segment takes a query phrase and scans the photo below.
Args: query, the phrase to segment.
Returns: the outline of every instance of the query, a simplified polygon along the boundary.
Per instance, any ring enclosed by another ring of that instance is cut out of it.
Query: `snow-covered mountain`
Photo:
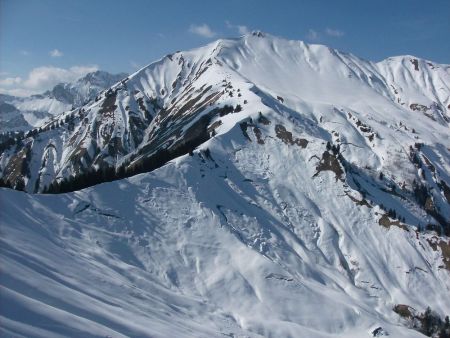
[[[193,337],[369,337],[388,335],[395,337],[424,337],[409,327],[425,325],[422,315],[428,306],[441,318],[450,313],[450,89],[450,67],[409,56],[397,57],[374,63],[324,46],[280,39],[258,31],[237,39],[219,40],[202,48],[171,54],[123,79],[80,108],[59,115],[40,128],[29,132],[23,140],[4,141],[0,164],[3,183],[30,192],[78,190],[60,195],[29,194],[1,188],[1,300],[6,305],[0,314],[4,335],[34,336]],[[132,177],[79,190],[79,188],[128,176]]]
[[[17,97],[8,95],[0,94],[0,132],[13,131],[28,130],[38,126],[53,116],[83,105],[95,98],[95,96],[103,90],[108,88],[128,75],[124,73],[113,74],[103,71],[96,71],[86,75],[72,83],[61,83],[57,85],[51,90],[47,91],[43,94],[33,95],[29,97]],[[14,113],[11,113],[11,109],[14,109]]]

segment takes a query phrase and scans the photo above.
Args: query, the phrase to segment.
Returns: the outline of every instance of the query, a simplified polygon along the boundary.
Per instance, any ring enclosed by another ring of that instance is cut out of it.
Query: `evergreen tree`
[[[14,189],[21,191],[24,191],[25,189],[25,182],[21,179],[17,181],[14,187]]]

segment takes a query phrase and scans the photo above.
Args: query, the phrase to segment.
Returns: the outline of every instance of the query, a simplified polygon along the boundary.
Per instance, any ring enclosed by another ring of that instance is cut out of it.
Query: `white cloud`
[[[52,57],[62,57],[63,55],[63,54],[60,50],[56,49],[54,49],[50,51],[49,54]]]
[[[339,38],[343,36],[344,36],[345,33],[343,31],[336,29],[326,28],[325,33],[330,36],[334,37],[338,37]]]
[[[250,32],[250,31],[248,27],[244,25],[238,25],[237,28],[239,33],[243,35],[251,33]]]
[[[32,95],[37,93],[27,90],[29,89],[20,88],[6,89],[0,88],[0,93],[15,96],[20,97],[24,97]]]
[[[0,92],[12,95],[25,96],[40,93],[52,88],[57,84],[63,82],[72,82],[82,77],[88,73],[98,70],[98,66],[93,65],[91,66],[74,66],[67,69],[50,66],[44,66],[35,68],[31,70],[26,78],[16,77],[11,77],[0,79]]]
[[[204,24],[200,25],[191,25],[189,29],[189,32],[201,36],[201,37],[210,38],[214,37],[216,34],[207,24]]]
[[[8,77],[10,78],[0,79],[0,87],[7,86],[11,86],[20,84],[22,80],[20,77]]]
[[[21,50],[20,53],[22,56],[26,56],[30,55],[30,52],[26,50]]]
[[[315,41],[319,39],[320,35],[318,32],[313,29],[309,29],[309,30],[306,36],[309,40]]]
[[[250,29],[247,26],[243,25],[235,25],[230,22],[227,20],[226,22],[225,20],[226,27],[230,29],[237,30],[237,32],[241,35],[245,35],[250,33]]]

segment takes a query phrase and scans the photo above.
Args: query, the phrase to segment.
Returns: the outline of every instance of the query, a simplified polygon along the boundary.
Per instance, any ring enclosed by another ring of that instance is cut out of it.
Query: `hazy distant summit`
[[[28,97],[17,97],[9,95],[0,94],[0,132],[19,130],[26,130],[41,124],[50,117],[83,105],[90,101],[101,91],[111,86],[128,75],[126,73],[112,74],[100,70],[88,74],[72,83],[62,83],[58,84],[52,89],[40,94],[32,95]]]

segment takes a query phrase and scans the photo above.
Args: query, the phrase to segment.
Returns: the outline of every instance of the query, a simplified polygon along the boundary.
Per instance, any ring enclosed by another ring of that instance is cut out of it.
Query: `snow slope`
[[[313,168],[299,165],[294,169],[258,150],[259,145],[252,142],[234,154],[219,146],[211,145],[213,161],[202,159],[200,152],[169,164],[155,172],[61,196],[39,196],[2,190],[1,228],[2,232],[2,326],[5,333],[27,336],[109,336],[152,337],[177,336],[210,337],[225,334],[240,336],[317,337],[365,337],[372,328],[381,326],[394,337],[412,337],[420,335],[401,326],[399,318],[391,311],[394,304],[405,303],[422,310],[428,305],[442,313],[449,313],[449,272],[437,266],[442,264],[439,254],[431,249],[426,239],[432,237],[393,227],[388,230],[376,223],[378,208],[356,207],[353,201],[345,196],[345,187],[335,187],[335,176],[329,172],[312,181]],[[275,140],[268,140],[268,149],[290,156],[300,164],[305,161],[300,153],[288,155],[290,146]]]
[[[55,118],[53,127],[23,139],[23,145],[6,149],[1,156],[2,178],[26,181],[26,189],[31,192],[56,179],[80,175],[95,167],[114,166],[130,170],[169,153],[179,155],[155,171],[61,195],[34,195],[0,188],[1,273],[0,324],[2,335],[48,337],[70,336],[155,337],[371,337],[378,326],[393,337],[422,337],[391,309],[397,304],[407,304],[422,313],[428,305],[442,317],[450,312],[450,241],[443,233],[449,230],[450,208],[449,90],[449,67],[410,57],[400,57],[374,63],[326,47],[281,39],[257,31],[238,39],[218,41],[199,49],[171,54],[128,77],[82,108]],[[224,107],[242,107],[231,112]]]
[[[394,337],[413,337],[419,335],[398,325],[400,321],[391,309],[394,304],[407,303],[421,310],[429,305],[443,313],[448,313],[449,281],[448,271],[436,267],[441,263],[438,255],[427,244],[426,237],[395,228],[388,230],[374,222],[376,210],[365,207],[357,209],[349,198],[336,199],[333,175],[327,174],[317,180],[309,180],[312,173],[308,168],[293,170],[282,163],[268,160],[265,155],[258,159],[269,166],[266,171],[255,171],[257,144],[245,148],[229,158],[213,151],[218,168],[209,159],[203,162],[198,154],[170,164],[151,174],[140,175],[128,180],[101,185],[84,191],[60,196],[32,196],[18,192],[2,191],[2,300],[2,326],[5,333],[51,337],[53,333],[65,336],[182,336],[207,337],[233,333],[238,336],[364,337],[371,328],[381,326]],[[268,146],[285,153],[287,145],[273,140]],[[276,170],[280,176],[265,177]]]

